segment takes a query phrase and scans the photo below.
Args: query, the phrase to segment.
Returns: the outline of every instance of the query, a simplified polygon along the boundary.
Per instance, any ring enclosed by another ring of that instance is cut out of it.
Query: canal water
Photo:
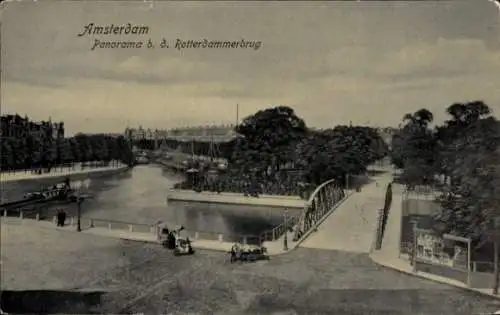
[[[171,202],[167,204],[166,197],[167,190],[172,188],[174,184],[183,180],[182,176],[168,171],[159,166],[149,165],[141,165],[123,173],[96,178],[83,178],[79,181],[73,182],[72,186],[84,185],[83,191],[94,197],[85,201],[82,206],[82,216],[89,218],[111,220],[132,223],[154,224],[160,221],[166,222],[170,225],[183,225],[187,230],[211,233],[219,233],[235,235],[257,235],[283,222],[283,209],[263,207],[184,202]],[[55,183],[49,181],[32,181],[12,183],[3,183],[4,199],[14,199],[21,198],[24,193],[38,190],[41,184],[47,185]],[[72,204],[63,206],[70,216],[76,215],[76,205]],[[59,206],[53,206],[48,211],[53,214]]]

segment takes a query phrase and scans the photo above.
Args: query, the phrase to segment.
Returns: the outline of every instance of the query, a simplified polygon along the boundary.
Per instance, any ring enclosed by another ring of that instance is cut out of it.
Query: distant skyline
[[[51,119],[64,122],[67,133],[122,132],[126,126],[163,129],[195,125],[235,123],[237,103],[240,119],[268,106],[289,105],[310,127],[325,128],[341,124],[368,124],[378,126],[397,126],[405,113],[428,107],[439,122],[446,118],[445,108],[455,102],[482,100],[500,117],[500,17],[498,8],[490,1],[453,1],[281,2],[155,2],[147,1],[69,2],[47,1],[2,3],[2,67],[1,114],[25,114],[33,120]],[[179,50],[174,48],[177,39],[198,41],[203,40],[261,42],[259,49],[225,48],[218,49],[188,48]],[[147,34],[140,34],[102,35],[96,34],[79,36],[91,22],[95,26],[130,25],[148,26]],[[92,48],[96,41],[146,41],[150,38],[157,42],[157,49],[137,48]],[[163,50],[158,47],[164,37],[171,47]]]

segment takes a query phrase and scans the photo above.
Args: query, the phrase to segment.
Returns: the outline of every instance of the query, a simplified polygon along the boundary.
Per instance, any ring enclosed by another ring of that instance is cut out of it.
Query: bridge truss
[[[298,221],[298,223],[295,229],[294,238],[294,242],[298,241],[307,233],[317,226],[323,219],[327,213],[334,209],[336,205],[342,201],[346,196],[345,190],[340,186],[336,180],[332,179],[325,182],[316,188],[311,195]]]

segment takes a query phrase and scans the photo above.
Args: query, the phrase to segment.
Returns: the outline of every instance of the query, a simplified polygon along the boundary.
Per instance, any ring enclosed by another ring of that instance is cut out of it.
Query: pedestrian
[[[158,241],[161,241],[162,239],[162,223],[163,223],[160,219],[158,222],[157,220],[156,227],[156,232]]]
[[[168,234],[167,241],[168,245],[168,249],[175,249],[176,245],[176,237],[172,231],[171,230]]]
[[[61,225],[62,221],[62,211],[60,208],[57,212],[57,226],[59,227],[63,225]]]
[[[231,253],[230,261],[233,262],[237,259],[237,254],[238,248],[237,244],[233,244],[233,246],[231,248],[230,255]]]
[[[61,213],[61,227],[64,227],[66,219],[67,214],[65,210],[62,210]]]

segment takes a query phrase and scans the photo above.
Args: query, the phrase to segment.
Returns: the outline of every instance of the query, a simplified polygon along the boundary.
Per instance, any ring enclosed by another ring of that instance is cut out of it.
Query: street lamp
[[[81,232],[81,206],[84,201],[84,198],[80,196],[77,199],[77,231],[80,232]]]
[[[81,233],[81,207],[83,203],[85,200],[85,198],[92,197],[87,195],[82,195],[82,189],[86,188],[87,190],[90,185],[90,179],[88,178],[79,183],[77,189],[76,197],[77,209],[77,231]]]
[[[288,209],[285,209],[284,212],[284,227],[285,231],[284,238],[283,243],[284,241],[284,251],[288,251],[288,240],[287,236],[288,232]]]

